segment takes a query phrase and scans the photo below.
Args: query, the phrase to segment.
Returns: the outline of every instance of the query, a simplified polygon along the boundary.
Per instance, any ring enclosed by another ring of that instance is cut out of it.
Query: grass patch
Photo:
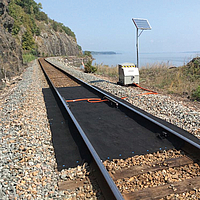
[[[33,59],[34,61],[37,57],[34,55],[30,53],[26,53],[28,54],[24,54],[22,55],[23,59],[23,64],[26,64],[32,61]]]
[[[118,78],[118,68],[117,66],[113,67],[115,66],[110,67],[107,65],[99,64],[95,64],[95,66],[97,69],[96,74],[109,77],[113,77]]]
[[[171,68],[168,64],[163,63],[150,66],[149,67],[140,69],[140,84],[144,86],[162,90],[164,93],[171,94],[175,94],[187,96],[189,98],[190,98],[198,100],[197,96],[193,94],[197,89],[200,85],[200,58],[198,57],[196,58],[195,58],[186,65],[179,67],[175,67]],[[198,94],[198,91],[197,93],[194,94]]]

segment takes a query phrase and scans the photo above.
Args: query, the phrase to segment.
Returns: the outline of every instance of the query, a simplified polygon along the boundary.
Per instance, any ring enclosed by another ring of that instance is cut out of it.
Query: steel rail
[[[114,182],[110,176],[108,172],[104,166],[100,158],[92,145],[84,132],[76,119],[66,103],[66,102],[64,99],[55,87],[42,66],[40,60],[38,60],[41,67],[43,71],[51,86],[59,98],[70,117],[74,124],[80,134],[88,149],[92,156],[92,157],[100,171],[105,183],[108,185],[108,188],[106,188],[107,192],[106,197],[108,194],[108,200],[113,199],[120,200],[124,200],[124,199],[118,189]],[[50,62],[46,61],[47,62],[52,65]],[[106,199],[105,195],[104,196]],[[105,188],[105,185],[104,186]]]
[[[198,152],[199,154],[200,149],[200,145],[197,143],[175,131],[163,124],[150,117],[128,105],[111,96],[103,91],[85,82],[78,78],[73,76],[67,72],[65,70],[61,69],[54,64],[49,61],[45,59],[46,61],[65,73],[69,76],[76,80],[84,85],[85,85],[90,88],[91,88],[109,99],[110,99],[118,103],[118,106],[121,106],[126,108],[127,109],[132,111],[137,114],[156,125],[160,127],[166,131],[172,134],[185,142],[195,148]]]

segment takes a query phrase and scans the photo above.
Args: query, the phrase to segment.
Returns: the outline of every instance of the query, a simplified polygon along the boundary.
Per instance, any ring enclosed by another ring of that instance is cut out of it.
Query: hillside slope
[[[0,3],[0,79],[12,76],[17,73],[20,73],[22,69],[22,50],[21,45],[18,44],[13,36],[12,37],[11,31],[13,26],[14,20],[13,18],[8,15],[8,1],[4,0],[1,0]]]
[[[70,28],[66,27],[62,24],[48,18],[48,17],[45,13],[41,11],[42,7],[41,3],[37,4],[34,0],[0,0],[0,81],[0,87],[5,80],[11,77],[20,73],[24,69],[23,62],[23,58],[25,55],[44,56],[59,56],[63,55],[68,56],[74,56],[82,54],[81,47],[77,44],[75,35]]]
[[[80,50],[80,48],[73,37],[69,36],[63,31],[64,32],[57,31],[57,32],[53,29],[52,29],[50,24],[47,24],[43,22],[37,22],[38,26],[39,25],[41,32],[39,36],[34,36],[35,42],[38,48],[38,52],[40,56],[56,56],[65,55],[72,56],[82,54],[82,53]]]

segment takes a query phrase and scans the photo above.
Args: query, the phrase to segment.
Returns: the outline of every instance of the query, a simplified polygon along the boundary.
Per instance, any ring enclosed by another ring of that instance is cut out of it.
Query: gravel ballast
[[[91,183],[88,177],[92,174],[89,166],[85,163],[80,167],[64,169],[58,172],[54,149],[52,142],[52,134],[50,128],[50,119],[48,119],[47,112],[44,100],[42,89],[49,87],[46,81],[42,71],[36,59],[29,66],[21,76],[10,82],[10,87],[5,88],[1,93],[0,98],[1,111],[0,134],[0,199],[65,199],[69,200],[82,199],[103,199],[101,192],[95,182]],[[73,181],[77,179],[84,182],[83,186],[72,190],[59,190],[59,182],[71,180]]]
[[[49,87],[45,82],[42,73],[36,60],[26,70],[21,77],[23,79],[16,84],[15,88],[5,98],[1,99],[1,132],[0,137],[1,141],[0,148],[1,161],[0,174],[1,175],[0,180],[1,185],[0,192],[0,199],[42,199],[54,197],[61,197],[57,190],[57,186],[58,174],[54,172],[56,168],[56,163],[54,155],[54,150],[51,143],[51,134],[42,93],[42,87]]]

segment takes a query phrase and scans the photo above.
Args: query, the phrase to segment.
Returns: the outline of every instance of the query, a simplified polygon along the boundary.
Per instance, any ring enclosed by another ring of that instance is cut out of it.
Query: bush
[[[42,12],[40,12],[36,15],[36,19],[40,21],[45,21],[48,25],[48,18],[47,14],[41,11]]]
[[[58,23],[57,22],[53,20],[52,27],[54,30],[55,31],[57,32],[58,30]]]
[[[17,35],[19,33],[20,29],[20,25],[21,25],[19,21],[15,20],[15,21],[12,28],[12,35]]]
[[[38,49],[37,48],[35,49],[31,49],[30,53],[35,56],[38,57],[39,55]]]
[[[198,86],[198,88],[194,91],[193,91],[192,95],[192,99],[195,100],[200,101],[200,86]]]
[[[17,35],[18,34],[20,30],[20,26],[23,25],[27,30],[30,29],[33,35],[35,34],[38,35],[40,34],[40,31],[35,22],[34,15],[35,12],[38,14],[39,11],[37,12],[37,7],[39,10],[39,5],[35,5],[34,1],[30,0],[25,1],[17,0],[12,0],[9,5],[9,15],[11,16],[15,19],[14,24],[12,28],[12,33],[13,35]],[[28,10],[26,13],[24,6],[25,7],[29,7],[34,9],[35,11],[31,12],[33,14],[29,14]],[[31,4],[31,3],[36,6],[32,8]],[[26,1],[26,5],[25,3]]]
[[[22,46],[23,50],[30,50],[35,48],[35,42],[32,34],[31,31],[27,31],[27,33],[26,31],[22,37]]]
[[[97,70],[97,68],[93,66],[92,65],[92,60],[91,60],[87,62],[85,66],[84,71],[86,73],[95,73]]]
[[[31,53],[26,53],[22,55],[23,59],[23,63],[26,64],[31,61],[36,59],[37,57]]]
[[[63,31],[69,36],[73,37],[76,42],[76,37],[74,32],[73,31],[72,32],[70,28],[63,25],[63,23],[60,23],[53,20],[49,20],[53,29],[54,29],[54,31],[58,32],[58,31],[62,32]]]
[[[13,0],[16,4],[23,8],[26,13],[31,14],[37,14],[40,10],[41,8],[42,10],[42,4],[40,3],[37,4],[34,0]]]
[[[67,35],[73,37],[76,41],[76,37],[73,31],[72,32],[70,28],[65,26],[62,24],[62,28]]]
[[[79,45],[77,45],[80,52],[81,50],[82,52],[82,47]]]
[[[84,51],[84,55],[87,56],[91,57],[92,59],[92,55],[90,51]]]
[[[23,17],[24,13],[22,8],[14,3],[14,1],[10,1],[12,2],[9,5],[9,15],[15,19],[12,29],[12,33],[13,35],[17,35],[18,34],[20,30],[20,26],[22,25],[22,20],[21,20]]]

